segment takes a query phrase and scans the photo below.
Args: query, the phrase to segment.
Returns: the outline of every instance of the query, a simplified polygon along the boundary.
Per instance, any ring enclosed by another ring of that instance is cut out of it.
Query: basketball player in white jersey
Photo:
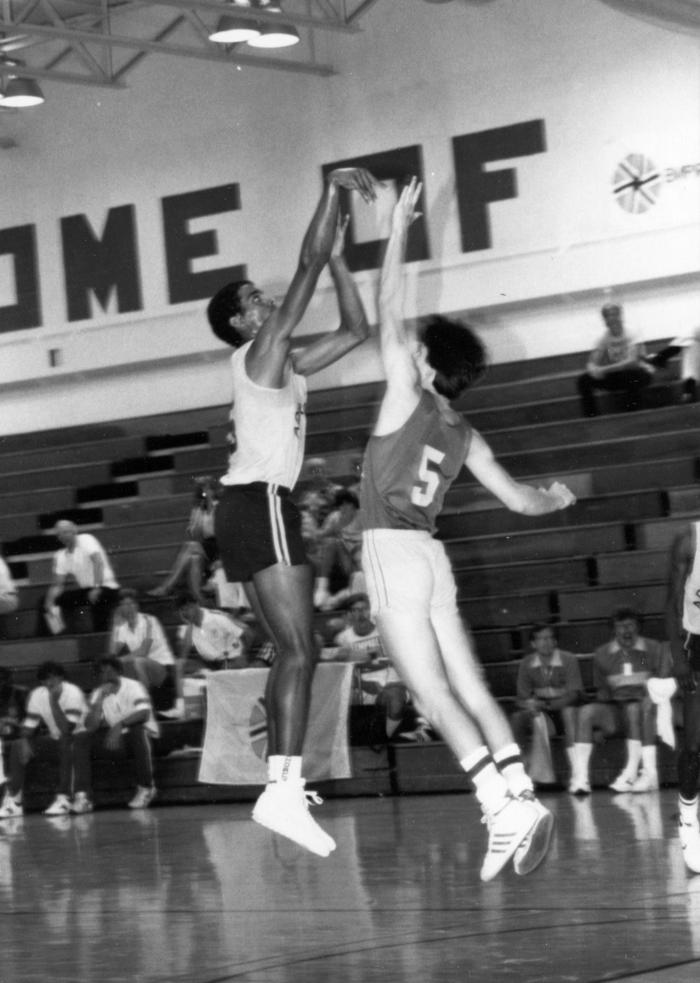
[[[380,349],[388,385],[365,454],[361,491],[363,526],[363,565],[376,622],[386,651],[426,717],[445,740],[473,783],[489,829],[488,851],[481,870],[481,880],[491,880],[513,856],[516,872],[524,874],[534,869],[547,853],[554,817],[536,800],[507,720],[486,685],[469,635],[461,621],[456,604],[456,583],[443,545],[432,537],[445,494],[464,463],[481,483],[512,510],[535,516],[566,507],[576,500],[567,487],[556,482],[547,490],[518,483],[497,463],[484,439],[449,404],[485,370],[484,347],[468,327],[436,317],[418,340],[403,322],[402,264],[407,236],[421,188],[414,179],[403,191],[395,209],[379,287]]]
[[[231,455],[216,513],[215,534],[227,580],[243,584],[253,610],[274,643],[278,654],[271,670],[265,696],[268,721],[268,783],[253,810],[254,820],[321,856],[327,856],[336,845],[310,815],[307,802],[319,800],[305,791],[301,757],[308,716],[312,680],[316,659],[312,628],[312,576],[301,538],[299,513],[290,497],[304,458],[306,376],[327,366],[361,343],[368,336],[368,325],[357,290],[342,255],[346,222],[339,220],[339,188],[357,191],[367,203],[376,197],[374,178],[364,169],[347,168],[331,172],[303,242],[296,272],[279,307],[249,280],[227,285],[209,302],[208,315],[212,329],[219,338],[236,349],[231,360],[233,388]],[[338,298],[341,320],[338,330],[319,337],[302,349],[292,350],[292,334],[305,312],[322,269],[328,263]]]
[[[683,698],[683,747],[678,756],[679,803],[679,837],[686,866],[695,873],[700,873],[700,825],[698,817],[698,780],[700,773],[700,521],[693,521],[677,536],[672,544],[667,607],[667,636],[671,645],[675,674],[681,687]]]

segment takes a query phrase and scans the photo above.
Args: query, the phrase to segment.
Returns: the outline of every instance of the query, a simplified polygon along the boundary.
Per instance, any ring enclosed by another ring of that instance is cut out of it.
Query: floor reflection
[[[628,797],[601,792],[580,800],[559,792],[545,798],[557,816],[557,831],[547,863],[528,878],[519,878],[510,870],[486,886],[477,879],[487,835],[471,795],[338,800],[324,804],[321,818],[339,845],[328,860],[317,858],[251,823],[248,805],[155,808],[141,813],[117,810],[76,817],[27,816],[0,827],[0,938],[3,983],[125,981],[132,983],[204,983],[232,980],[254,983],[441,981],[584,981],[662,971],[664,966],[700,964],[700,878],[686,874],[676,836],[676,795],[670,792]]]

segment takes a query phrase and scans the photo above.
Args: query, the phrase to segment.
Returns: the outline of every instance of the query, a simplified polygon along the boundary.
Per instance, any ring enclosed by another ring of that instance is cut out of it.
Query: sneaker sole
[[[514,859],[514,869],[516,874],[523,876],[532,872],[542,863],[548,852],[554,827],[554,818],[551,813],[547,812],[538,818],[538,819],[526,840],[522,842],[515,852]],[[523,852],[519,857],[518,854],[521,848]]]
[[[319,827],[319,831],[323,839],[321,842],[313,843],[290,835],[289,830],[284,828],[278,823],[274,817],[269,818],[255,809],[252,814],[253,821],[271,831],[288,839],[315,854],[322,857],[328,857],[336,847],[335,841]]]

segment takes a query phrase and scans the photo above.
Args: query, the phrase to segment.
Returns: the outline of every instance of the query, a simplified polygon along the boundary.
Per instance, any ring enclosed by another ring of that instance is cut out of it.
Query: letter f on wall
[[[482,131],[452,138],[461,234],[462,251],[468,252],[491,248],[492,244],[488,203],[518,197],[516,173],[514,168],[485,171],[483,165],[488,162],[541,153],[546,151],[544,120],[533,120],[514,125]]]

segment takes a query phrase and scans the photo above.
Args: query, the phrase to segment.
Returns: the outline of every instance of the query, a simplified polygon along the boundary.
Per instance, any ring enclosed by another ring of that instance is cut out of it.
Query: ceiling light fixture
[[[7,73],[4,86],[0,92],[0,106],[15,108],[29,108],[43,104],[45,100],[43,93],[38,83],[34,78],[18,75],[14,70],[21,66],[21,62],[5,58],[0,60],[0,69],[9,67],[13,71]]]
[[[278,25],[268,23],[262,24],[261,22],[259,35],[253,38],[248,42],[251,47],[264,48],[278,48],[289,47],[299,43],[300,39],[299,35],[294,25],[281,23]]]
[[[214,32],[209,35],[209,40],[219,43],[228,44],[235,44],[249,42],[260,35],[260,31],[255,22],[231,15],[223,15],[220,19]]]
[[[231,13],[223,15],[220,19],[215,30],[209,36],[210,40],[218,43],[229,44],[247,43],[252,47],[269,49],[289,47],[299,43],[300,39],[298,32],[294,26],[286,23],[260,22]],[[267,13],[282,14],[280,0],[233,0],[233,7],[253,7]]]
[[[209,40],[224,44],[235,44],[247,42],[261,34],[259,28],[253,20],[238,16],[233,13],[221,15],[215,30],[209,36]],[[250,8],[250,0],[233,0],[232,7],[237,8]]]

